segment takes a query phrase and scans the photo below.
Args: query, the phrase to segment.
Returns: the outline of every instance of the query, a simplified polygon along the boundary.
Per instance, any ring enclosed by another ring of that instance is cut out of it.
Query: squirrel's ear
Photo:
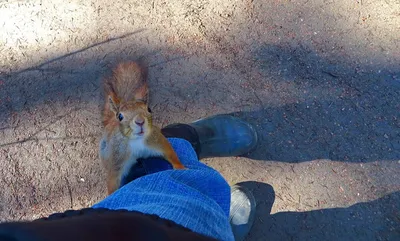
[[[112,112],[117,113],[118,111],[118,107],[117,105],[119,104],[115,103],[115,102],[112,97],[110,94],[108,99],[111,111],[114,111]]]
[[[135,89],[134,96],[135,100],[139,100],[144,102],[147,103],[148,97],[148,88],[147,83],[144,83],[143,85],[136,90]]]

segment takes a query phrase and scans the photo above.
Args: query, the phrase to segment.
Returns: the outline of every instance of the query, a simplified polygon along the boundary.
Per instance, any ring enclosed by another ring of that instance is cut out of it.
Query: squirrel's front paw
[[[186,167],[181,164],[175,164],[177,165],[173,165],[173,168],[177,170],[183,170],[188,169]]]

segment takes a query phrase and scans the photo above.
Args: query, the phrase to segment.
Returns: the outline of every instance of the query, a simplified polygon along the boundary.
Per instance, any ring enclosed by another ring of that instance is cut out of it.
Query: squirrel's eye
[[[118,120],[121,121],[125,118],[124,117],[121,113],[118,113],[117,116]]]
[[[149,113],[152,113],[151,109],[148,107],[147,109]]]

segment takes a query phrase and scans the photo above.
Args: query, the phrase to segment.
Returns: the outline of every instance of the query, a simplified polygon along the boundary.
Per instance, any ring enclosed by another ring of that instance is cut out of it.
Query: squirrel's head
[[[120,124],[120,129],[123,135],[129,138],[134,139],[141,138],[145,138],[150,134],[152,126],[152,118],[151,111],[147,104],[141,101],[131,101],[117,105],[113,101],[110,97],[110,104],[111,110],[115,113],[115,117]]]

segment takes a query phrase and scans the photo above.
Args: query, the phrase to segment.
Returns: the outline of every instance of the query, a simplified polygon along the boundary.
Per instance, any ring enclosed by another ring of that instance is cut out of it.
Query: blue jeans
[[[173,221],[195,232],[221,240],[229,241],[234,239],[229,221],[230,199],[230,187],[223,177],[215,170],[200,162],[191,144],[187,140],[176,138],[167,138],[176,152],[180,160],[188,169],[184,170],[173,170],[171,165],[164,160],[160,159],[150,159],[143,161],[143,167],[146,175],[137,178],[123,186],[114,193],[93,206],[93,208],[106,208],[114,210],[123,209],[142,212],[142,213],[153,214],[165,219]]]

